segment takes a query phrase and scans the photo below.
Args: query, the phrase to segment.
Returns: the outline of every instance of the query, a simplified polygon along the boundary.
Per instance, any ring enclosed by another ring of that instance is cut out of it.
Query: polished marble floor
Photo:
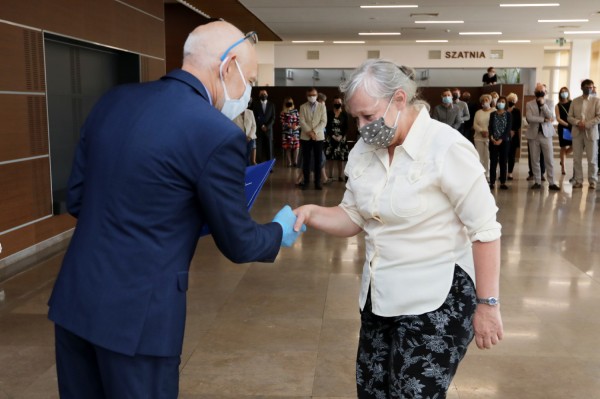
[[[254,398],[355,398],[354,362],[359,324],[357,304],[358,286],[364,248],[360,237],[340,240],[309,229],[292,249],[283,249],[275,263],[235,265],[223,258],[209,237],[200,241],[191,268],[187,326],[181,368],[180,397],[185,399]],[[494,191],[499,208],[499,219],[503,226],[501,294],[505,339],[494,350],[484,351],[471,347],[452,384],[448,399],[535,399],[600,398],[600,304],[600,192],[572,188],[563,175],[562,191],[530,190],[525,179],[526,163],[522,162],[509,191]],[[41,262],[33,269],[0,284],[7,297],[0,305],[0,398],[58,398],[53,353],[53,327],[46,317],[46,303],[62,257],[60,253]],[[267,223],[283,204],[299,205],[305,203],[338,204],[343,192],[343,183],[333,181],[321,191],[299,191],[293,185],[296,169],[278,167],[269,179],[252,212],[256,220]]]

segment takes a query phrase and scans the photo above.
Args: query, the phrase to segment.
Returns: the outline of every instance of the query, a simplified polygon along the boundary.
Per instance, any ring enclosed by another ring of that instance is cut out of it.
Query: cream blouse
[[[496,220],[497,207],[488,187],[483,170],[472,144],[458,132],[447,125],[431,119],[424,107],[420,112],[402,145],[396,147],[393,160],[390,166],[387,149],[378,149],[359,140],[351,152],[345,173],[348,177],[347,188],[340,206],[365,233],[366,255],[363,271],[359,304],[363,309],[370,287],[373,313],[386,317],[413,314],[420,314],[437,309],[446,299],[452,282],[455,264],[459,265],[476,281],[471,241],[491,242],[501,236],[501,226]]]

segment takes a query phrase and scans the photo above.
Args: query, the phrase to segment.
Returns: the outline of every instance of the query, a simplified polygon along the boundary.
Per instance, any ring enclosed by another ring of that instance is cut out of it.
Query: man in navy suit
[[[261,163],[270,160],[274,157],[273,142],[273,126],[275,119],[275,107],[273,103],[268,100],[268,92],[263,88],[259,93],[259,101],[254,101],[252,106],[256,121],[257,131],[257,157]]]
[[[256,34],[245,35],[232,25],[219,21],[196,28],[185,42],[183,67],[154,82],[121,86],[110,91],[97,103],[84,124],[69,183],[68,209],[78,222],[49,302],[49,318],[55,322],[57,368],[59,390],[62,398],[176,398],[178,394],[179,365],[184,333],[189,264],[194,254],[201,227],[206,223],[219,250],[233,262],[274,262],[281,245],[289,246],[297,236],[292,227],[295,216],[279,212],[272,223],[256,224],[247,211],[244,191],[246,136],[231,120],[246,108],[251,88],[257,76]]]

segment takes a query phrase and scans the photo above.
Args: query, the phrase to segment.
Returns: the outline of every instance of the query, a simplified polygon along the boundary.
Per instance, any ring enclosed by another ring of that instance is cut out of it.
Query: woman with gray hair
[[[356,371],[358,398],[405,397],[444,398],[460,361],[474,337],[479,348],[490,348],[502,339],[503,329],[499,309],[500,227],[496,220],[497,208],[488,188],[484,173],[472,144],[454,129],[430,118],[424,102],[417,99],[417,86],[411,70],[384,60],[368,60],[360,66],[340,89],[345,95],[348,110],[357,119],[361,138],[351,152],[345,172],[348,180],[343,200],[338,206],[326,207],[311,204],[296,208],[296,230],[303,224],[337,236],[348,237],[364,232],[366,252],[360,294],[361,324]]]

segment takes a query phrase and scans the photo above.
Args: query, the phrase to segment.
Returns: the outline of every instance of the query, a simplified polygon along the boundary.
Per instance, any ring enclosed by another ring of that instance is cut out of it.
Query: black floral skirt
[[[458,266],[455,266],[454,279],[449,293],[444,304],[436,310],[423,314],[392,317],[380,317],[371,312],[370,294],[361,316],[361,329],[357,356],[356,377],[358,398],[387,399],[391,398],[412,399],[443,399],[460,362],[466,353],[469,344],[474,336],[472,320],[477,304],[474,284],[468,274]]]

